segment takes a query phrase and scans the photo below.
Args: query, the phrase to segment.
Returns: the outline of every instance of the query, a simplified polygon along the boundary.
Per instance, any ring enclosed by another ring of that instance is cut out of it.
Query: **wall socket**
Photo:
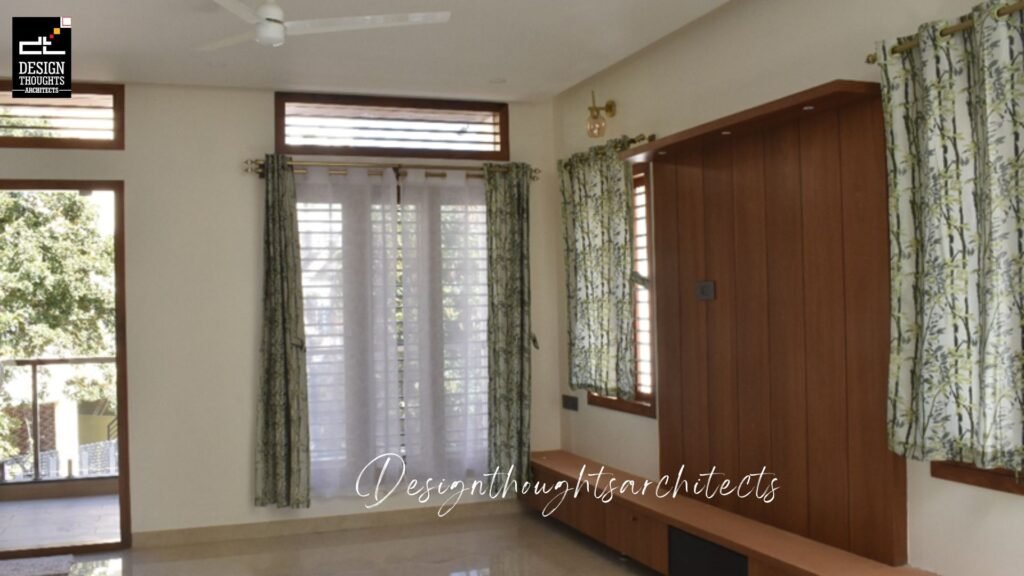
[[[714,300],[716,296],[715,283],[712,281],[701,281],[697,283],[697,299],[703,301],[709,301]]]
[[[579,400],[577,396],[573,395],[566,394],[562,396],[562,408],[566,410],[574,411],[578,411],[578,404]]]

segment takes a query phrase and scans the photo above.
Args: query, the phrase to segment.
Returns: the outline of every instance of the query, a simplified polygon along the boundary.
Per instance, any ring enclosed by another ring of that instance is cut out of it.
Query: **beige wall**
[[[733,0],[725,6],[636,55],[565,92],[556,99],[558,157],[564,157],[595,143],[585,136],[584,122],[591,89],[596,89],[599,101],[615,98],[619,105],[619,115],[609,121],[609,135],[651,133],[666,135],[836,78],[877,81],[877,69],[863,62],[876,40],[913,33],[921,22],[958,16],[968,11],[977,0]],[[912,464],[909,469],[909,530],[911,563],[949,576],[1006,575],[1019,573],[1024,557],[1019,541],[1024,519],[1024,499],[933,479],[923,464]],[[578,414],[567,414],[563,436],[567,449],[649,477],[658,471],[658,440],[655,420],[583,406]]]
[[[931,478],[928,463],[910,462],[908,468],[909,546],[911,564],[936,571],[943,576],[1019,576],[1024,570],[1024,547],[1021,543],[1021,537],[1024,533],[1024,497]]]
[[[513,160],[524,161],[541,170],[540,178],[531,188],[531,228],[530,239],[532,308],[531,319],[533,333],[538,337],[539,349],[532,350],[532,373],[533,389],[531,418],[532,450],[552,450],[562,447],[562,428],[560,402],[560,384],[567,376],[566,332],[563,328],[565,301],[564,264],[559,193],[557,187],[554,134],[555,121],[553,101],[534,104],[512,104],[510,111],[510,138]]]
[[[126,183],[127,333],[133,527],[138,532],[362,512],[362,502],[340,499],[300,512],[257,509],[252,505],[255,402],[260,326],[262,197],[260,179],[242,172],[241,163],[273,149],[272,92],[129,85],[126,93],[127,149],[122,151],[0,150],[0,178],[124,179]],[[533,194],[536,230],[530,241],[534,252],[535,330],[543,346],[534,359],[536,409],[532,427],[535,447],[554,448],[561,444],[556,348],[560,333],[556,281],[559,261],[551,251],[553,182],[553,107],[549,104],[512,106],[512,158],[532,163],[545,171]],[[396,499],[394,506],[410,505]]]
[[[259,180],[240,171],[241,160],[262,155],[273,147],[271,92],[131,85],[127,92],[127,151],[116,152],[0,150],[0,178],[76,178],[126,180],[128,342],[134,527],[137,532],[361,512],[360,502],[340,500],[301,513],[253,508],[253,427],[259,329],[261,204]],[[567,382],[564,271],[554,159],[592,145],[582,127],[591,87],[601,99],[618,99],[621,114],[610,122],[610,134],[652,132],[663,135],[836,78],[876,80],[876,70],[862,62],[876,39],[912,32],[920,21],[963,14],[974,0],[860,0],[856,1],[734,0],[720,10],[547,103],[512,105],[512,159],[530,162],[544,171],[532,194],[533,323],[542,348],[534,353],[533,448],[564,447],[643,475],[657,473],[657,433],[655,420],[581,406],[579,414],[559,410],[559,395]],[[922,465],[910,465],[910,541],[912,562],[950,576],[1011,574],[1024,561],[1015,538],[1022,530],[1024,500],[932,479]]]

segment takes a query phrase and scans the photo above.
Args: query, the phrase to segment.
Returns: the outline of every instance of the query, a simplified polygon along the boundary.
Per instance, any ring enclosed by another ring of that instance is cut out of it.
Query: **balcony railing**
[[[84,423],[80,420],[91,415],[82,415],[77,401],[62,397],[52,405],[49,424],[53,426],[45,443],[43,438],[42,387],[40,380],[45,368],[66,369],[77,366],[115,364],[115,357],[81,357],[77,358],[43,358],[19,359],[1,362],[4,366],[29,369],[30,374],[31,424],[28,436],[29,451],[0,458],[0,482],[35,482],[52,480],[117,476],[118,470],[117,413],[100,415],[98,423]],[[68,421],[68,414],[72,420],[65,423],[65,428],[71,428],[74,438],[61,438],[56,420]],[[88,442],[80,442],[82,428],[91,428],[93,438]],[[0,406],[0,410],[8,410],[9,419],[17,406]],[[0,380],[0,384],[9,385],[13,379]],[[59,402],[66,403],[65,409],[58,409]],[[59,449],[59,444],[65,444],[64,449]]]

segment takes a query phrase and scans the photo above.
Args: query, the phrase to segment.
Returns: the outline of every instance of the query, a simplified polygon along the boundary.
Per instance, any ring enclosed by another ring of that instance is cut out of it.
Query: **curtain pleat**
[[[256,505],[301,508],[309,507],[309,450],[308,415],[302,292],[294,176],[287,157],[267,154],[264,165],[265,183],[264,284],[262,346],[262,365],[257,413]]]
[[[997,15],[1006,2],[995,0],[977,6],[970,16],[974,28],[946,36],[940,31],[954,22],[935,22],[922,25],[916,37],[878,44],[886,125],[889,191],[891,270],[891,330],[889,432],[891,449],[916,459],[961,461],[986,468],[1024,469],[1024,240],[1024,13]],[[917,39],[918,47],[901,54],[890,54],[894,43]]]
[[[533,170],[529,165],[518,163],[499,166],[485,164],[488,272],[489,471],[497,469],[519,481],[527,480],[530,447],[531,357],[531,302],[529,264],[529,193]]]
[[[624,137],[575,155],[558,163],[561,186],[569,316],[570,386],[573,390],[584,389],[601,395],[631,400],[635,398],[634,333],[632,292],[633,248],[632,194],[627,166],[617,155],[629,147],[630,138]]]

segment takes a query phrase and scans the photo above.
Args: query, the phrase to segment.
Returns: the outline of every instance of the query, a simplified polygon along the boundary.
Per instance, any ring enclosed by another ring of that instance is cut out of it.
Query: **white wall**
[[[127,149],[123,151],[0,150],[0,178],[122,179],[126,180],[127,299],[133,517],[135,532],[360,512],[359,502],[339,501],[302,512],[263,510],[253,508],[253,435],[259,325],[261,225],[260,180],[240,172],[241,160],[260,156],[273,148],[272,93],[264,92],[131,85],[127,91]],[[620,115],[610,121],[610,134],[652,132],[663,135],[836,78],[875,80],[876,70],[862,61],[877,39],[912,32],[921,21],[964,14],[974,0],[771,0],[734,0],[716,12],[547,103],[512,105],[512,159],[526,161],[544,171],[532,195],[533,326],[542,348],[534,353],[533,449],[565,448],[649,477],[657,473],[657,432],[655,420],[580,405],[580,413],[561,412],[558,397],[567,380],[564,276],[559,206],[554,160],[592,145],[582,129],[591,87],[620,103]],[[1018,574],[1024,499],[931,479],[922,465],[909,466],[911,562],[949,576]]]
[[[510,141],[513,160],[524,161],[541,170],[540,179],[531,187],[531,230],[530,239],[532,310],[531,316],[532,330],[538,339],[539,349],[532,350],[532,375],[533,387],[531,421],[531,450],[552,450],[562,447],[562,425],[560,405],[560,383],[567,379],[568,361],[564,325],[565,305],[564,256],[561,229],[560,197],[557,186],[554,133],[555,121],[553,101],[531,104],[513,104],[510,108]]]
[[[968,11],[978,0],[733,0],[721,8],[624,61],[556,97],[557,153],[560,159],[594,144],[585,134],[584,125],[592,88],[600,101],[616,99],[620,114],[609,121],[609,135],[652,133],[665,135],[835,79],[878,80],[877,68],[863,62],[878,40],[913,33],[924,21],[955,18]],[[910,557],[913,565],[938,571],[947,576],[999,576],[1020,573],[1022,562],[1020,539],[1024,517],[1024,498],[933,480],[923,465],[910,466],[909,487]],[[657,426],[654,420],[586,406],[582,400],[579,413],[565,413],[564,448],[639,474],[654,476],[658,470]]]
[[[1016,576],[1024,572],[1024,545],[1020,542],[1024,532],[1024,496],[987,490],[931,477],[928,463],[910,462],[908,466],[909,547],[911,562],[920,567],[933,569],[945,576]]]
[[[273,150],[272,92],[129,85],[126,94],[126,151],[0,150],[0,178],[121,179],[125,180],[127,336],[133,526],[135,532],[255,522],[275,519],[363,512],[361,501],[340,500],[299,512],[254,508],[254,437],[260,321],[262,226],[261,180],[242,171],[242,161]],[[551,103],[511,107],[513,159],[530,162],[545,171],[534,192],[537,227],[531,242],[534,249],[535,331],[543,344],[534,361],[536,403],[532,437],[537,448],[557,448],[561,441],[555,344],[559,339],[556,286],[558,260],[545,248],[551,243],[550,205],[553,182],[553,109]]]

